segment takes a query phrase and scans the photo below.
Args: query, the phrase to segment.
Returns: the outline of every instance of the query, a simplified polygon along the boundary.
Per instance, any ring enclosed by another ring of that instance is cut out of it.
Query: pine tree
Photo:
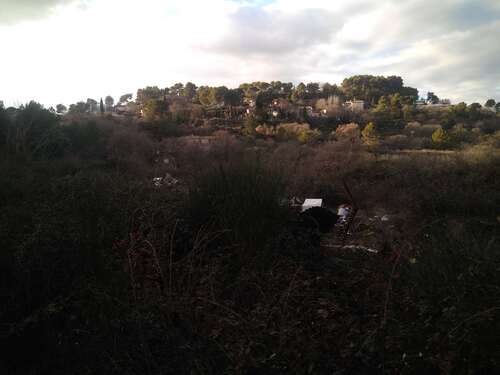
[[[494,99],[488,99],[485,104],[485,107],[490,108],[491,108],[495,107],[496,103]]]
[[[100,102],[100,111],[101,115],[103,115],[105,110],[104,107],[103,99],[101,97]]]
[[[379,143],[379,136],[375,126],[372,122],[369,122],[365,127],[361,133],[363,143],[368,146],[373,147],[378,145]]]

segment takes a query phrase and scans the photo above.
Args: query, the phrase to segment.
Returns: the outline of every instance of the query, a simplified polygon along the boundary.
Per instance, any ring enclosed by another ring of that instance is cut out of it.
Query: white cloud
[[[315,80],[337,82],[352,74],[397,74],[404,77],[406,84],[425,90],[434,90],[438,95],[456,100],[483,101],[488,97],[500,98],[500,78],[499,74],[500,52],[496,39],[500,32],[500,5],[496,0],[487,1],[446,0],[430,5],[424,0],[348,1],[314,0],[241,1],[227,0],[90,0],[82,1],[46,0],[34,17],[33,0],[22,0],[17,8],[11,7],[8,24],[0,20],[0,38],[2,46],[0,98],[7,102],[24,102],[32,98],[51,106],[61,101],[66,104],[91,97],[98,98],[110,94],[117,96],[147,85],[165,86],[189,80],[199,84],[224,84],[233,86],[245,81],[263,80],[304,81]]]
[[[58,7],[79,1],[79,2],[83,2],[83,0],[18,0],[14,1],[8,0],[0,0],[0,24],[8,24],[18,22],[19,20],[34,19],[45,16]]]

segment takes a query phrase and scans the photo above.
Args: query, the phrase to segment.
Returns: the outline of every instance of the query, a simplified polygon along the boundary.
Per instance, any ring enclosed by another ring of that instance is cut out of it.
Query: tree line
[[[375,105],[382,96],[398,94],[412,102],[418,99],[418,90],[411,87],[404,86],[402,77],[396,76],[382,77],[384,76],[358,75],[344,79],[341,85],[314,82],[294,84],[290,82],[273,81],[269,82],[258,81],[240,84],[237,88],[229,88],[225,86],[198,86],[192,82],[182,83],[177,83],[170,87],[161,88],[157,86],[148,86],[137,90],[135,104],[141,107],[146,105],[151,101],[165,100],[167,98],[183,98],[192,103],[207,106],[225,105],[230,106],[240,106],[246,102],[253,101],[257,107],[262,106],[277,98],[282,98],[294,103],[299,103],[310,100],[326,99],[332,97],[338,97],[342,100],[363,100],[368,104]],[[101,108],[95,99],[89,98],[85,101],[80,101],[71,105],[67,108],[63,103],[56,106],[55,112],[60,113],[68,112],[77,114],[81,113],[98,112]],[[133,98],[133,93],[128,93],[121,96],[116,105],[125,105],[131,102]],[[104,111],[110,110],[116,102],[109,94],[104,100]]]

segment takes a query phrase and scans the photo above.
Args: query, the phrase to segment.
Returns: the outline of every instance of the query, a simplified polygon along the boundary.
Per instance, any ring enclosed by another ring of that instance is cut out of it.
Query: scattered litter
[[[327,243],[323,242],[321,245],[326,248],[332,248],[342,250],[367,251],[366,252],[374,254],[378,254],[380,250],[378,250],[361,245],[342,245]]]
[[[346,217],[348,215],[349,211],[349,206],[344,204],[338,207],[338,215],[344,217]]]
[[[292,197],[290,200],[290,203],[291,207],[300,207],[302,204],[302,200],[300,198],[296,197]]]
[[[338,214],[339,218],[337,224],[343,224],[347,223],[348,217],[351,212],[351,206],[347,204],[343,204],[338,207],[337,216]]]
[[[375,249],[369,248],[365,246],[359,245],[344,245],[346,246],[341,246],[341,249],[358,250],[362,250],[367,252],[376,254],[380,252],[379,251]]]
[[[163,184],[162,183],[163,178],[161,177],[156,177],[154,178],[153,179],[153,183],[155,187],[159,187]]]
[[[302,205],[302,201],[300,198],[293,196],[295,197],[289,198],[291,199],[285,198],[284,198],[280,200],[280,204],[283,206],[288,206],[294,208],[301,207]]]
[[[304,203],[302,205],[301,211],[303,212],[311,208],[316,207],[322,207],[323,203],[323,200],[321,199],[305,199]]]
[[[382,215],[381,221],[385,221],[383,222],[388,221],[389,221],[389,216],[388,215],[384,215],[383,217]]]
[[[179,180],[175,178],[168,173],[163,177],[157,177],[153,178],[153,184],[155,187],[168,186],[173,186],[178,184]]]
[[[170,186],[178,184],[179,180],[175,178],[169,174],[167,172],[167,174],[164,179],[164,183],[168,186]]]

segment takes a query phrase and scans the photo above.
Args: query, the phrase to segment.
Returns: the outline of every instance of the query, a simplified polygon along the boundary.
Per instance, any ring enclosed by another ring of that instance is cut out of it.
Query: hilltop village
[[[101,115],[116,121],[136,123],[160,137],[166,135],[207,137],[203,142],[209,142],[214,131],[226,131],[234,135],[279,140],[295,139],[303,143],[329,140],[345,133],[346,125],[353,138],[362,141],[362,131],[367,127],[365,142],[385,146],[390,149],[454,148],[476,142],[483,136],[491,135],[498,130],[500,105],[493,98],[483,104],[475,103],[468,104],[461,102],[453,105],[449,99],[441,99],[431,91],[420,96],[416,89],[404,86],[402,77],[354,76],[344,80],[341,85],[312,83],[294,85],[280,81],[244,83],[237,88],[198,86],[190,82],[165,88],[155,86],[139,89],[136,94],[124,94],[116,101],[110,95],[99,101],[91,99],[66,106],[62,104],[50,109],[63,119],[63,123],[70,123],[86,116]],[[199,137],[192,142],[201,142]]]

